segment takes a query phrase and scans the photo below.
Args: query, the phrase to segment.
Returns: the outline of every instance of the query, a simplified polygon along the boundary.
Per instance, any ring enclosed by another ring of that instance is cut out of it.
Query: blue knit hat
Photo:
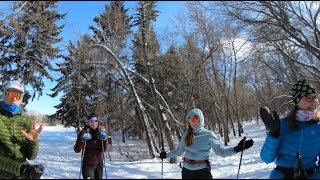
[[[87,115],[87,120],[89,120],[94,117],[96,117],[98,120],[98,116],[94,113],[91,113],[88,117]]]

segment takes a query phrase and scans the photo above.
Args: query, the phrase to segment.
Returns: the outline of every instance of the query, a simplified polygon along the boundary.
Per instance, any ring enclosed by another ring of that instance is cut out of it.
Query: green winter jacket
[[[35,159],[38,153],[39,146],[39,142],[34,143],[26,139],[20,131],[21,129],[28,133],[31,127],[31,120],[24,115],[22,110],[21,112],[15,115],[13,115],[5,110],[0,105],[0,179],[22,179],[20,172],[21,165],[29,164],[27,160],[31,160]]]

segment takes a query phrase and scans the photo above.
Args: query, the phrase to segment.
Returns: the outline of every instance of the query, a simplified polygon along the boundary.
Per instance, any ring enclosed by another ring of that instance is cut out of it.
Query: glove
[[[40,179],[40,178],[42,175],[45,169],[43,165],[41,164],[37,165],[22,165],[20,169],[20,175],[26,179]]]
[[[84,133],[81,139],[84,141],[90,140],[91,139],[91,135],[90,132],[85,132],[87,133]]]
[[[266,128],[270,133],[273,137],[279,137],[280,133],[280,121],[279,117],[275,111],[274,110],[272,115],[271,112],[271,111],[267,106],[263,106],[265,107],[260,108],[260,114],[261,118],[263,121],[266,127]]]
[[[244,150],[244,149],[248,149],[248,148],[252,147],[254,141],[252,139],[248,140],[245,139],[247,138],[243,138],[238,144],[235,148],[234,146],[235,153],[236,151],[237,153]]]
[[[100,138],[104,140],[108,139],[107,138],[107,135],[105,131],[106,130],[100,130],[98,135],[99,137]]]
[[[167,157],[167,153],[164,151],[161,152],[159,157],[162,159],[166,159]]]

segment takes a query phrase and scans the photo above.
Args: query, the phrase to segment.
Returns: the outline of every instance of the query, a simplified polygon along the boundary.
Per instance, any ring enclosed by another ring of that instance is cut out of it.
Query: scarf
[[[13,114],[14,115],[20,112],[20,106],[19,106],[15,104],[7,104],[3,101],[1,104],[2,107],[7,111]]]
[[[311,111],[298,110],[296,114],[296,119],[299,121],[309,121],[315,117],[315,113]]]

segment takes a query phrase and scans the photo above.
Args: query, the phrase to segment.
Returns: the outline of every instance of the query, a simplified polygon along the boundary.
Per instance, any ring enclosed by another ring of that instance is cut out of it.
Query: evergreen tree
[[[54,45],[62,41],[59,35],[64,25],[59,26],[56,24],[59,20],[64,18],[66,14],[60,14],[55,10],[57,1],[28,1],[26,2],[18,1],[14,3],[14,10],[21,8],[18,14],[15,15],[8,18],[8,22],[1,22],[2,26],[0,36],[1,45],[0,50],[1,61],[0,68],[5,76],[4,80],[15,79],[21,80],[24,85],[31,85],[35,91],[31,93],[33,100],[37,92],[40,98],[44,87],[44,77],[52,80],[52,76],[49,71],[53,70],[52,60],[60,57],[60,48]],[[25,3],[23,7],[21,5]]]
[[[128,14],[128,10],[124,6],[124,1],[111,1],[109,5],[105,5],[105,10],[98,16],[93,19],[95,26],[88,27],[93,31],[94,43],[104,45],[111,49],[121,60],[124,63],[128,61],[127,52],[126,50],[127,46],[128,36],[132,33],[130,29],[131,27],[130,22],[131,18]],[[117,114],[122,116],[121,108],[118,108],[122,105],[118,103],[118,95],[116,94],[123,92],[123,87],[117,87],[116,83],[122,81],[121,79],[123,79],[122,75],[117,68],[114,57],[109,54],[103,51],[99,51],[99,55],[94,61],[99,63],[96,68],[99,79],[98,80],[98,85],[97,89],[104,93],[99,93],[96,102],[98,103],[96,112],[107,122],[108,117],[113,114]],[[105,124],[107,132],[111,133],[111,129],[109,129],[109,124]]]
[[[159,12],[155,9],[156,5],[156,1],[139,1],[137,11],[138,9],[138,13],[134,17],[133,25],[138,26],[139,30],[134,34],[133,46],[132,50],[133,50],[132,56],[133,60],[133,65],[135,68],[136,72],[140,74],[145,77],[148,77],[148,70],[151,71],[152,66],[147,67],[147,63],[152,64],[157,64],[157,57],[160,53],[160,45],[157,38],[152,26],[153,22],[155,22]],[[135,83],[138,88],[144,90],[140,92],[142,98],[146,100],[152,96],[150,91],[144,91],[150,89],[148,85],[143,82],[138,78],[134,78]],[[144,48],[146,48],[145,55],[144,52]],[[145,38],[145,42],[143,42],[143,38]],[[148,60],[144,57],[146,56]]]
[[[88,114],[96,109],[95,99],[98,79],[96,68],[88,63],[92,58],[88,44],[92,44],[93,42],[89,35],[85,34],[76,44],[69,42],[68,48],[69,55],[63,56],[65,61],[58,64],[58,68],[57,71],[61,71],[62,75],[57,81],[57,85],[52,89],[53,93],[49,95],[52,97],[56,97],[59,92],[63,92],[64,94],[59,105],[56,106],[58,116],[55,116],[60,119],[64,118],[64,125],[72,125],[76,127],[78,131],[79,131],[83,121]]]
[[[105,5],[105,11],[98,16],[93,19],[97,27],[92,26],[88,27],[93,31],[96,42],[100,44],[108,45],[115,54],[118,54],[122,52],[125,47],[126,49],[127,43],[127,36],[131,33],[130,26],[131,28],[130,21],[133,18],[128,15],[128,9],[125,9],[124,5],[124,1],[111,1],[109,5]]]

